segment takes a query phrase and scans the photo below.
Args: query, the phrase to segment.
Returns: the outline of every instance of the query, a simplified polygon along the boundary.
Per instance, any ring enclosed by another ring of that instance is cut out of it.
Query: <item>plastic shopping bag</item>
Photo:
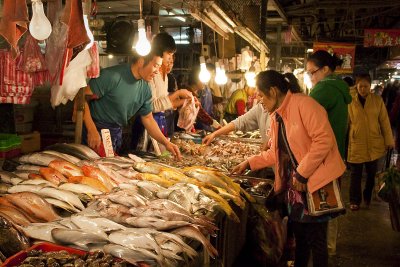
[[[20,56],[21,57],[18,63],[17,68],[19,70],[29,73],[44,71],[47,69],[46,63],[44,57],[41,53],[40,48],[37,42],[39,42],[37,40],[33,38],[29,33],[25,41],[24,47]]]
[[[193,95],[190,99],[186,99],[182,107],[179,111],[179,116],[177,126],[181,128],[186,130],[187,132],[190,131],[194,124],[196,120],[198,112],[200,107],[196,107]]]

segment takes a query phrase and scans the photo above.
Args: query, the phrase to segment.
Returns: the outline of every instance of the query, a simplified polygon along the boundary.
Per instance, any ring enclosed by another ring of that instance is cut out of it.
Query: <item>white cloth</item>
[[[87,74],[86,67],[90,65],[92,61],[92,59],[88,50],[83,50],[70,62],[68,66],[65,70],[62,85],[53,85],[51,88],[51,97],[50,101],[53,108],[61,104],[66,104],[68,100],[73,100],[79,89],[87,86],[86,77],[87,79]]]
[[[268,112],[264,112],[264,107],[260,103],[252,107],[248,112],[234,120],[232,122],[235,126],[235,130],[247,131],[251,131],[255,130],[260,129],[261,138],[263,142],[267,141],[267,131],[270,127],[270,120]]]
[[[171,109],[173,109],[172,103],[169,98],[168,95],[168,78],[167,74],[164,81],[161,73],[159,72],[149,83],[151,89],[152,95],[153,112],[155,113],[158,112],[162,112]]]

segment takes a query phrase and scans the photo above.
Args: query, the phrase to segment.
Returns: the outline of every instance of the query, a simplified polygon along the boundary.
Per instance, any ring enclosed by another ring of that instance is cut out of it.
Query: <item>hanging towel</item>
[[[26,0],[5,0],[3,7],[3,16],[0,23],[0,33],[7,41],[11,45],[12,54],[14,58],[18,55],[19,51],[18,46],[18,42],[22,36],[28,29],[28,20],[29,22]]]

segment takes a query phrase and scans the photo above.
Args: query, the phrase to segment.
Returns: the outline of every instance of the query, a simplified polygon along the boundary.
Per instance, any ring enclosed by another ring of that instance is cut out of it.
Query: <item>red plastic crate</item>
[[[5,261],[1,266],[2,267],[12,267],[20,265],[27,257],[27,255],[28,251],[35,250],[40,250],[44,252],[48,252],[59,251],[64,250],[71,254],[83,255],[89,252],[85,251],[68,247],[58,245],[53,243],[44,242],[33,245],[29,248],[18,253],[12,256]],[[150,266],[144,263],[139,263],[137,264],[141,267],[148,267]],[[117,258],[115,259],[119,260],[121,259]]]

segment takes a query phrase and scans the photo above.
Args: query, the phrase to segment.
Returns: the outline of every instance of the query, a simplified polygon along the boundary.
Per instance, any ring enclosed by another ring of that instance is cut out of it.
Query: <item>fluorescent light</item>
[[[208,15],[211,20],[215,22],[218,26],[225,31],[227,31],[231,33],[234,33],[234,30],[222,19],[217,15],[210,9],[205,9],[204,13],[205,12]]]
[[[175,40],[175,43],[178,44],[189,44],[190,43],[189,40]]]
[[[313,53],[314,50],[311,48],[309,48],[309,50],[308,48],[306,52],[309,53]]]
[[[186,19],[184,17],[178,16],[176,16],[172,18],[179,20],[183,22],[186,22]],[[169,15],[176,15],[176,14],[172,12],[168,12]]]

